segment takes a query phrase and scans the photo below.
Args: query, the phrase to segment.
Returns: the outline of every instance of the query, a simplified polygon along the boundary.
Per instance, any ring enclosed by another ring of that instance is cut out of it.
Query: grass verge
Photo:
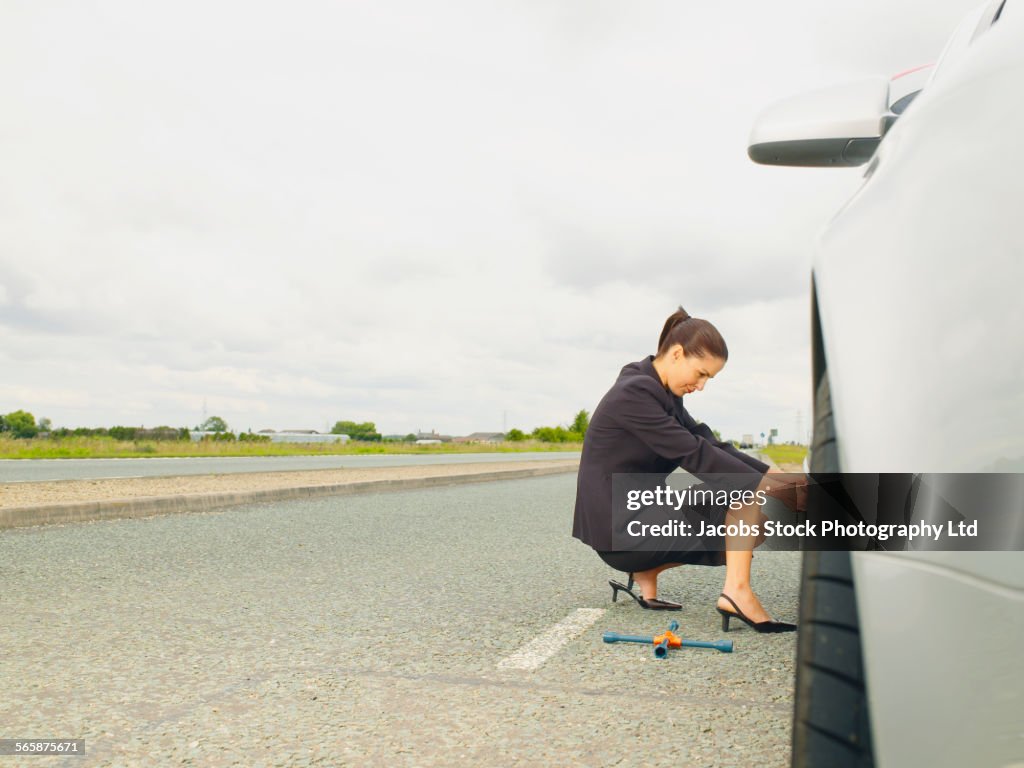
[[[124,441],[106,437],[78,437],[19,439],[0,437],[0,459],[186,457],[218,457],[259,456],[395,454],[519,453],[524,452],[580,451],[582,443],[546,443],[535,441],[492,443],[444,443],[436,445],[417,445],[409,443],[373,443],[351,442],[347,444],[319,444],[198,441]]]
[[[807,454],[808,450],[807,446],[799,445],[789,445],[784,444],[767,446],[757,449],[768,457],[777,464],[798,464],[802,462]]]

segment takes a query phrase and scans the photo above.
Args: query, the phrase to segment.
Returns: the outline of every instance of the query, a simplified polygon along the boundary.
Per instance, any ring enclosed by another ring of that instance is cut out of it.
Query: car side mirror
[[[800,95],[780,102],[764,111],[756,121],[749,140],[748,155],[754,162],[767,165],[849,167],[862,165],[870,159],[885,133],[897,117],[890,109],[889,91],[890,82],[887,78],[877,78],[843,85]]]

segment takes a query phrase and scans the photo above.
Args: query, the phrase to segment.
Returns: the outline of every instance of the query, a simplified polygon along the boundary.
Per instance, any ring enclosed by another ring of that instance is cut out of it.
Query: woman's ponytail
[[[676,344],[681,344],[687,357],[696,356],[700,357],[711,356],[720,358],[724,361],[728,359],[728,350],[724,339],[715,327],[708,321],[692,317],[680,306],[677,311],[668,317],[659,338],[657,357],[661,357]]]
[[[680,306],[678,310],[668,317],[659,338],[658,345],[659,352],[664,345],[670,331],[680,323],[686,320],[690,319],[690,315]]]

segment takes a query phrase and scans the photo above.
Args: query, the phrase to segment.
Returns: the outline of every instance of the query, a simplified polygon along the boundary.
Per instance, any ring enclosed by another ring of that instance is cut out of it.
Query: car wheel
[[[829,377],[826,369],[821,376],[815,389],[813,434],[809,454],[809,468],[812,473],[838,473],[839,469],[838,447],[832,410]]]
[[[792,761],[793,768],[871,768],[874,764],[858,617],[849,552],[806,552],[803,561],[798,639]]]
[[[797,646],[792,768],[872,768],[874,763],[858,616],[850,552],[805,551],[803,561]],[[840,472],[838,445],[831,399],[830,385],[817,301],[817,292],[812,282],[812,351],[814,375],[814,426],[808,466],[812,474],[830,474]]]

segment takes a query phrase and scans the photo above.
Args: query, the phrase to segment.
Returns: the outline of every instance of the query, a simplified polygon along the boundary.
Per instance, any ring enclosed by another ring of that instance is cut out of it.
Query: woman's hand
[[[790,473],[775,469],[769,469],[763,479],[760,488],[769,496],[776,498],[790,509],[796,512],[802,512],[806,510],[807,500],[807,477],[802,473]]]

